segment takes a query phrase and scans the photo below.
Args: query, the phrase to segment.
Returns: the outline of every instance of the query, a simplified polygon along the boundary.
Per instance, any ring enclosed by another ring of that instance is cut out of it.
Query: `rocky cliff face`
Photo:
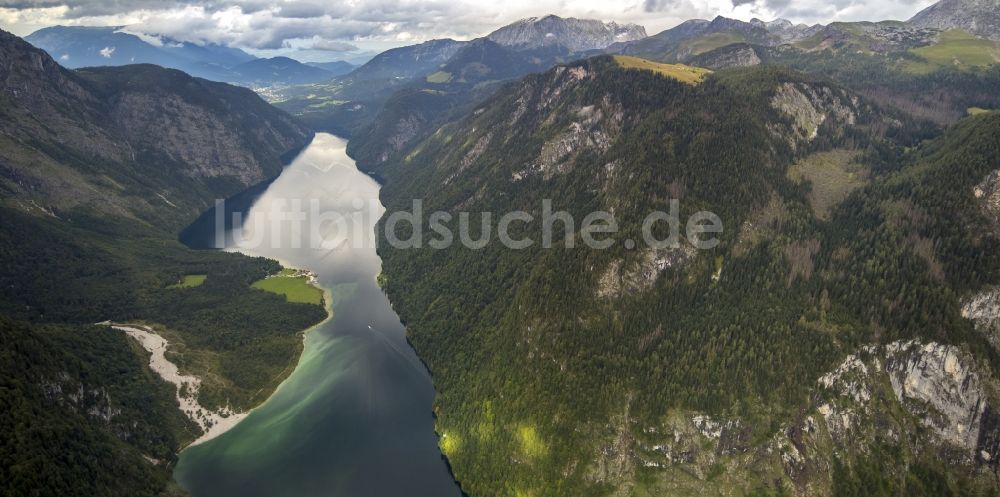
[[[974,188],[973,193],[976,199],[978,199],[982,206],[984,214],[990,219],[996,223],[1000,223],[1000,170],[992,172],[980,183]]]
[[[711,468],[724,464],[729,475],[777,470],[794,482],[794,496],[826,495],[822,475],[830,473],[836,461],[854,453],[868,453],[877,444],[888,440],[913,454],[932,454],[988,481],[998,455],[1000,433],[990,393],[995,383],[982,373],[971,355],[954,346],[901,340],[884,346],[867,346],[845,358],[843,362],[817,380],[810,405],[803,406],[798,416],[775,430],[737,418],[712,417],[699,412],[675,411],[655,424],[642,424],[638,435],[623,437],[611,430],[595,455],[591,479],[596,482],[624,481],[640,467],[649,475],[676,475],[672,479],[681,482],[686,475],[702,482],[703,488],[712,488]],[[617,422],[636,424],[635,419]]]
[[[909,20],[910,24],[918,27],[942,29],[942,30],[957,29],[966,31],[995,40],[1000,40],[1000,0],[943,0],[920,12]]]
[[[885,370],[889,377],[896,399],[909,411],[921,419],[921,423],[930,429],[944,442],[963,449],[972,458],[977,456],[977,444],[980,437],[981,419],[988,404],[979,375],[975,372],[972,360],[955,347],[932,343],[924,345],[918,342],[896,343],[889,345],[886,349]],[[985,459],[992,459],[992,455],[987,453]]]
[[[792,119],[795,124],[793,131],[797,136],[788,142],[794,147],[800,141],[811,141],[817,137],[822,127],[829,119],[841,125],[853,125],[856,121],[856,109],[861,102],[844,90],[827,86],[787,83],[783,83],[777,90],[771,101],[773,107]]]
[[[963,317],[972,320],[975,325],[976,330],[983,334],[994,348],[1000,350],[1000,289],[992,288],[969,297],[963,302],[962,313]]]
[[[988,395],[996,387],[988,374],[982,375],[973,357],[955,346],[909,341],[892,343],[884,347],[867,347],[858,353],[850,356],[834,371],[820,379],[821,397],[817,408],[834,440],[843,446],[862,440],[876,440],[874,436],[858,437],[859,433],[885,424],[886,420],[878,420],[899,407],[911,417],[894,421],[904,425],[888,432],[891,438],[900,439],[907,423],[914,423],[928,430],[926,442],[963,463],[988,463],[994,461],[998,455],[992,441],[998,438],[997,426],[991,420],[995,400]],[[889,391],[884,390],[888,379]]]
[[[605,22],[594,20],[584,20],[572,18],[562,18],[552,15],[541,18],[528,18],[502,28],[488,35],[489,39],[501,45],[526,49],[532,49],[555,45],[561,45],[573,51],[582,51],[606,48],[614,43],[632,41],[647,37],[644,27],[633,24],[620,25],[614,22]]]

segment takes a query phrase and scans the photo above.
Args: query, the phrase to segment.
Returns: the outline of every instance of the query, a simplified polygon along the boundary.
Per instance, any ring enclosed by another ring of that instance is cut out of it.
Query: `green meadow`
[[[925,60],[921,62],[908,61],[904,63],[904,69],[909,72],[919,74],[929,73],[941,67],[955,67],[961,69],[970,69],[974,67],[983,67],[1000,63],[1000,42],[979,38],[969,33],[962,31],[949,31],[942,34],[938,43],[909,51]]]
[[[279,274],[256,282],[251,285],[253,288],[285,296],[288,302],[322,305],[323,291],[312,285],[307,277],[298,275],[294,270],[283,269]]]

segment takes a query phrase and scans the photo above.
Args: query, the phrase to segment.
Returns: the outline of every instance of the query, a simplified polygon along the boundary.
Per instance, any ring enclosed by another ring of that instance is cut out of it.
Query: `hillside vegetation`
[[[853,495],[860,489],[903,489],[910,494],[989,495],[992,463],[979,460],[977,441],[958,447],[923,426],[918,410],[872,375],[856,377],[881,397],[844,427],[833,422],[847,401],[819,381],[860,350],[899,355],[909,340],[955,345],[972,352],[984,382],[996,386],[997,354],[961,315],[961,297],[1000,282],[996,233],[959,229],[982,221],[972,190],[1000,159],[1000,121],[990,114],[967,120],[946,136],[917,148],[926,126],[882,110],[838,85],[774,68],[719,72],[695,87],[650,71],[629,70],[608,56],[568,65],[508,86],[464,118],[446,124],[405,153],[405,160],[361,164],[388,180],[382,192],[390,212],[408,209],[411,198],[424,199],[424,211],[525,211],[540,219],[543,198],[580,219],[594,210],[614,211],[620,233],[607,251],[560,247],[511,250],[494,243],[478,251],[465,248],[395,250],[382,243],[386,289],[407,326],[413,345],[435,375],[440,443],[464,489],[473,495],[785,495]],[[620,240],[637,238],[644,215],[669,208],[669,198],[680,199],[680,219],[702,209],[717,213],[726,225],[717,248],[702,251],[627,249]],[[526,227],[512,232],[514,239],[534,234]],[[572,227],[567,235],[579,242],[581,234]],[[994,436],[985,424],[979,440]]]

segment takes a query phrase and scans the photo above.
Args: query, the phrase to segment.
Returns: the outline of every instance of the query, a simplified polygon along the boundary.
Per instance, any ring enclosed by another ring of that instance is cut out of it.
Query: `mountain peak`
[[[631,41],[647,37],[643,26],[632,24],[619,24],[615,22],[560,17],[555,15],[548,15],[540,18],[535,17],[523,19],[495,31],[486,37],[502,46],[511,46],[523,49],[533,49],[547,46],[560,45],[574,51],[582,51],[606,48],[614,43]]]
[[[956,29],[967,31],[977,35],[996,40],[1000,40],[1000,0],[943,0],[923,10],[910,19],[909,23],[917,27],[943,29],[943,30]]]

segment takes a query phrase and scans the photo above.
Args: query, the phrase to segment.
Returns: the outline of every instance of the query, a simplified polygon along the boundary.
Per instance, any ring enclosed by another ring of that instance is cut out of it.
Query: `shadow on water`
[[[306,335],[304,351],[296,369],[271,398],[230,431],[212,441],[184,450],[175,471],[176,480],[196,497],[312,496],[379,497],[410,496],[445,497],[461,495],[439,450],[433,428],[432,404],[434,393],[428,374],[406,341],[404,328],[375,280],[382,266],[373,246],[354,247],[350,242],[332,250],[314,250],[304,243],[302,248],[291,248],[284,235],[263,223],[262,243],[241,247],[233,235],[226,236],[226,249],[272,258],[313,271],[332,297],[334,317]],[[227,219],[234,211],[243,213],[246,225],[258,226],[270,208],[288,199],[319,199],[323,211],[355,212],[359,204],[375,200],[380,210],[362,220],[361,232],[371,233],[382,211],[378,203],[378,183],[358,170],[346,153],[346,141],[321,133],[274,181],[254,187],[226,203]],[[214,247],[215,212],[208,212],[181,236],[183,242],[194,247]]]

